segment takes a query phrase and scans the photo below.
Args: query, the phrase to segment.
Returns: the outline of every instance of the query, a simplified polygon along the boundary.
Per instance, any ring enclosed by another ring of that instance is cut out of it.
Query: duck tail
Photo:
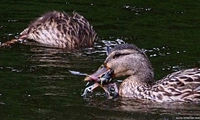
[[[8,47],[15,43],[16,43],[20,40],[16,39],[11,39],[13,40],[10,40],[6,42],[1,44],[0,47]]]
[[[10,40],[6,42],[1,44],[0,42],[0,48],[3,47],[9,47],[14,44],[21,42],[23,42],[26,37],[24,36],[20,36],[19,38],[13,39]]]

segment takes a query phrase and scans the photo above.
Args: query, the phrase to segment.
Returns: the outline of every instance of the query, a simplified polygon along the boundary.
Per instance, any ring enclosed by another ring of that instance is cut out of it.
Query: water
[[[86,83],[83,82],[84,76],[95,71],[103,62],[106,56],[106,46],[109,45],[111,46],[125,42],[135,44],[146,52],[150,59],[153,65],[156,79],[160,79],[170,73],[181,69],[195,67],[200,67],[200,62],[199,58],[200,52],[200,31],[199,33],[200,24],[199,20],[200,2],[187,0],[179,1],[170,0],[168,1],[161,1],[157,0],[151,1],[117,1],[111,0],[95,1],[89,0],[63,1],[59,0],[41,1],[36,0],[28,1],[23,0],[19,1],[12,0],[8,1],[2,0],[0,4],[1,11],[0,12],[1,17],[0,22],[0,41],[4,42],[13,38],[19,34],[30,22],[40,15],[48,11],[55,10],[70,12],[75,11],[86,17],[94,27],[100,39],[95,43],[95,47],[73,52],[73,53],[64,50],[44,47],[36,45],[25,45],[17,44],[10,48],[4,49],[0,49],[0,116],[1,120],[25,120],[46,119],[50,120],[73,119],[106,119],[104,120],[125,119],[129,120],[136,119],[163,119],[167,120],[172,119],[180,119],[184,117],[194,117],[198,118],[200,111],[199,104],[165,104],[141,103],[137,101],[118,98],[113,100],[107,100],[101,88],[95,92],[88,98],[84,99],[81,95],[84,89]],[[86,73],[81,76],[80,73]]]

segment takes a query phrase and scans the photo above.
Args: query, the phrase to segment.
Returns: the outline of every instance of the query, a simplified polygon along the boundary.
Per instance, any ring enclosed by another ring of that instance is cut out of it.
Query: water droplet
[[[19,20],[8,20],[8,22],[17,22]]]
[[[74,75],[85,76],[89,75],[88,74],[79,72],[80,71],[73,71],[69,70],[70,73]]]

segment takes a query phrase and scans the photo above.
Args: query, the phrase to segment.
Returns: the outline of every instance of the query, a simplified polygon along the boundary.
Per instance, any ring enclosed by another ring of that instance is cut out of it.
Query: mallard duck
[[[39,43],[50,46],[51,47],[62,48],[71,49],[75,49],[83,47],[91,47],[97,37],[97,35],[93,28],[86,19],[82,16],[75,12],[74,12],[70,15],[64,12],[60,12],[54,11],[53,12],[49,12],[45,14],[38,18],[28,26],[25,30],[21,32],[18,38],[7,42],[2,44],[1,46],[9,46],[14,43],[26,40],[33,40]]]
[[[146,54],[140,49],[134,45],[127,44],[123,44],[115,46],[109,53],[107,57],[102,66],[93,74],[86,77],[84,81],[89,81],[95,83],[85,89],[84,96],[88,91],[92,91],[99,86],[103,87],[106,93],[110,94],[110,87],[122,97],[125,97],[135,99],[144,100],[148,100],[156,102],[200,102],[200,68],[195,68],[178,71],[173,73],[154,83],[153,84],[154,78],[154,73],[150,62]],[[119,91],[115,86],[111,87],[114,83],[111,82],[114,81],[110,78],[118,77],[127,76],[127,77],[119,86]]]

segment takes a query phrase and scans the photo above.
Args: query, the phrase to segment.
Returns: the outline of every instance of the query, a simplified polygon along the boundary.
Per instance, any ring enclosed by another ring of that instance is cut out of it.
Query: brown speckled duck
[[[70,15],[66,13],[62,12],[53,11],[45,14],[40,17],[33,22],[22,32],[20,34],[18,38],[4,43],[1,46],[1,47],[5,46],[9,46],[14,43],[26,40],[33,40],[37,42],[51,47],[71,49],[75,49],[83,47],[91,47],[97,37],[96,33],[93,28],[86,19],[82,16],[75,12],[74,12]]]
[[[149,60],[145,53],[134,45],[126,44],[121,44],[123,45],[118,45],[114,47],[108,55],[102,66],[93,74],[85,78],[85,81],[89,81],[94,84],[86,88],[83,95],[86,95],[88,91],[93,91],[96,87],[100,86],[109,94],[114,91],[114,92],[119,94],[119,96],[123,97],[127,97],[132,99],[147,100],[158,102],[200,102],[200,68],[195,68],[178,71],[173,73],[154,83],[152,83],[154,76],[153,70]],[[113,84],[111,78],[118,77],[122,76],[126,76],[128,77],[120,84],[119,91],[114,82]]]

